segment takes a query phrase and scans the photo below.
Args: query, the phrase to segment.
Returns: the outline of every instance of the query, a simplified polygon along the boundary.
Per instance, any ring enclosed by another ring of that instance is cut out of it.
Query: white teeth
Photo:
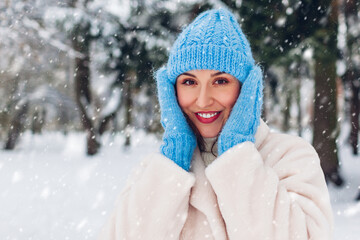
[[[218,114],[218,112],[211,114],[207,113],[209,114],[196,113],[203,118],[211,118]]]

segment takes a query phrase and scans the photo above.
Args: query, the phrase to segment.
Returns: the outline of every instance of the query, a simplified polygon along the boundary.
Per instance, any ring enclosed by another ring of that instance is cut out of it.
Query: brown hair
[[[199,150],[201,151],[199,152],[204,152],[205,150],[205,143],[204,139],[200,133],[200,132],[195,125],[190,119],[186,113],[182,111],[185,117],[187,122],[193,131],[196,137]],[[214,153],[214,147],[216,143],[217,145],[218,137],[220,135],[216,136],[216,139],[211,148],[211,152],[216,158],[218,154]]]

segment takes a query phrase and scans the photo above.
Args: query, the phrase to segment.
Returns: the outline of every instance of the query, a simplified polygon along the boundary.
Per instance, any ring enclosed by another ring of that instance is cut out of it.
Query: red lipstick
[[[208,124],[213,122],[220,116],[221,112],[222,111],[211,111],[207,112],[196,112],[195,114],[197,118],[201,123]]]

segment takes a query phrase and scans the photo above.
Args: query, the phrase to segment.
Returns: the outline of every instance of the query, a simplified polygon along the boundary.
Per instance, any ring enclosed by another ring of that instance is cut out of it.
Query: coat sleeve
[[[227,151],[206,168],[206,175],[217,196],[220,210],[225,222],[230,240],[241,239],[300,239],[327,240],[332,238],[333,220],[328,191],[317,153],[309,143],[298,137],[280,134],[273,139],[271,144],[267,144],[261,155],[253,143],[249,142],[240,143]]]
[[[160,154],[153,154],[143,161],[137,169],[132,174],[117,201],[115,209],[106,225],[103,228],[100,234],[99,240],[115,240],[152,239],[178,239],[187,217],[190,191],[195,182],[195,178],[193,174],[185,171],[179,167],[172,161]]]

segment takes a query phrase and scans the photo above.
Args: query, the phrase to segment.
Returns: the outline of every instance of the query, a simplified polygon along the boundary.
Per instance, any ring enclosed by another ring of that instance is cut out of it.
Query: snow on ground
[[[344,177],[346,182],[344,187],[339,189],[329,184],[329,189],[335,220],[335,231],[334,240],[360,240],[360,201],[354,201],[354,200],[360,192],[360,156],[352,156],[351,149],[346,142],[346,136],[349,132],[350,125],[343,125],[341,135],[338,142],[340,163],[341,165],[341,172]]]
[[[158,150],[161,142],[154,136],[139,131],[134,134],[132,147],[128,149],[123,149],[124,137],[119,135],[115,136],[108,135],[103,138],[103,146],[100,154],[94,157],[85,157],[85,135],[81,133],[73,133],[66,135],[59,133],[46,133],[40,136],[25,133],[20,144],[16,150],[12,151],[0,150],[0,240],[38,240],[67,239],[71,240],[96,239],[100,229],[113,209],[115,200],[124,185],[129,174],[132,170],[146,154]],[[351,156],[349,147],[340,141],[340,154],[342,161],[342,171],[347,181],[346,187],[338,189],[330,185],[329,187],[335,219],[335,240],[356,240],[360,238],[360,204],[354,201],[360,182],[360,159]]]
[[[99,155],[94,157],[85,157],[85,135],[81,133],[72,133],[66,136],[60,133],[47,133],[42,136],[36,136],[26,133],[22,139],[21,143],[15,151],[0,151],[0,240],[29,240],[72,239],[76,240],[89,239],[95,239],[101,227],[105,222],[114,206],[114,201],[124,185],[127,178],[132,169],[145,155],[158,149],[160,142],[153,136],[146,136],[141,132],[137,132],[133,139],[132,149],[123,149],[124,139],[120,136],[105,136],[104,145]]]

